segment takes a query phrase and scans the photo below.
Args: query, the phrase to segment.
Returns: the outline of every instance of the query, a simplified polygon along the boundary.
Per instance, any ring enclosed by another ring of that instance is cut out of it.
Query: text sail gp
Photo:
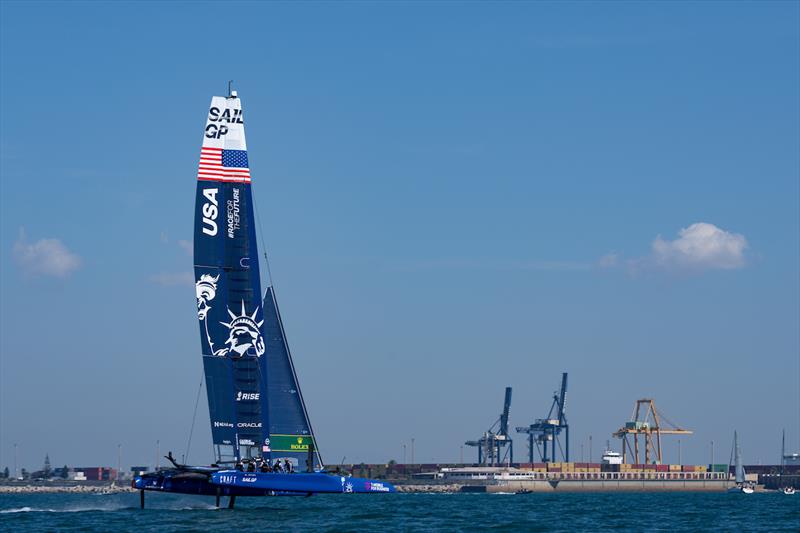
[[[269,435],[264,323],[248,160],[241,103],[237,97],[213,97],[208,113],[198,168],[194,241],[194,254],[197,307],[213,441],[217,461],[231,461],[249,457],[269,457]]]

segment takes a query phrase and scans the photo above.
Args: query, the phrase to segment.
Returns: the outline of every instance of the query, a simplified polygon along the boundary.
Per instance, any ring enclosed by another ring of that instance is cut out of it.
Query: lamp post
[[[415,464],[415,439],[413,438],[411,438],[411,463],[412,465]]]
[[[406,464],[406,450],[407,446],[404,442],[402,445],[402,450],[403,464]]]

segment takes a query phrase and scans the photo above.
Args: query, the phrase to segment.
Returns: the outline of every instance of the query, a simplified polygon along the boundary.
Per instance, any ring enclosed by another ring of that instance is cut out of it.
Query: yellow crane
[[[639,435],[644,435],[644,464],[650,464],[652,456],[656,455],[656,464],[662,464],[661,435],[691,435],[692,431],[684,429],[671,422],[662,414],[658,413],[653,399],[640,399],[636,401],[631,420],[611,435],[622,440],[622,450],[623,462],[626,464],[629,451],[634,464],[639,464]],[[633,445],[632,450],[628,438],[631,434],[633,438]],[[662,420],[671,427],[661,427]],[[655,444],[653,438],[655,434]]]

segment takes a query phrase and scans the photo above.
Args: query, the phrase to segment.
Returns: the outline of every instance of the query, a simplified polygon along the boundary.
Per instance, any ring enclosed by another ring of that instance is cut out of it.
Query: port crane
[[[506,387],[503,410],[501,415],[483,435],[477,440],[466,441],[465,445],[478,448],[478,464],[499,465],[505,463],[513,463],[513,443],[508,431],[508,424],[512,393],[512,387]]]
[[[644,453],[644,464],[650,464],[653,460],[658,464],[662,464],[661,435],[692,435],[692,431],[684,429],[673,423],[657,410],[653,399],[648,398],[637,400],[630,420],[622,427],[611,435],[622,440],[622,461],[626,464],[629,452],[634,464],[639,464],[639,436],[643,435]],[[628,436],[632,436],[633,444],[632,448],[629,440]],[[666,423],[669,427],[662,427],[661,421]]]
[[[567,421],[565,405],[567,387],[568,373],[564,372],[562,376],[560,391],[553,392],[553,400],[547,417],[543,419],[536,419],[532,425],[515,428],[517,432],[528,434],[529,448],[529,462],[534,462],[534,448],[538,451],[543,462],[556,461],[556,447],[557,445],[565,462],[569,462],[569,426]],[[563,429],[565,436],[564,441],[565,445],[562,449],[559,437]],[[548,454],[548,443],[550,443],[550,451]]]

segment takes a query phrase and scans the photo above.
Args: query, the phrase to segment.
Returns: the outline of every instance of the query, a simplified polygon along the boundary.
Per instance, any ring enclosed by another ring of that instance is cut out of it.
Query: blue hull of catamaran
[[[234,470],[217,472],[208,474],[204,473],[166,470],[134,477],[132,488],[141,490],[213,496],[258,496],[281,495],[305,495],[319,493],[396,493],[395,487],[389,483],[361,478],[347,477],[321,473],[301,473],[287,474],[265,473],[251,473]]]
[[[234,487],[222,487],[211,483],[210,473],[187,472],[171,470],[164,470],[154,473],[150,473],[135,477],[132,482],[132,487],[139,490],[197,495],[216,496],[260,496],[269,495],[270,491],[241,489]]]
[[[281,492],[306,493],[393,493],[397,490],[392,484],[382,481],[320,473],[297,473],[291,474],[248,472],[233,470],[216,472],[211,475],[211,483],[221,487],[234,487],[238,489],[263,490]]]

